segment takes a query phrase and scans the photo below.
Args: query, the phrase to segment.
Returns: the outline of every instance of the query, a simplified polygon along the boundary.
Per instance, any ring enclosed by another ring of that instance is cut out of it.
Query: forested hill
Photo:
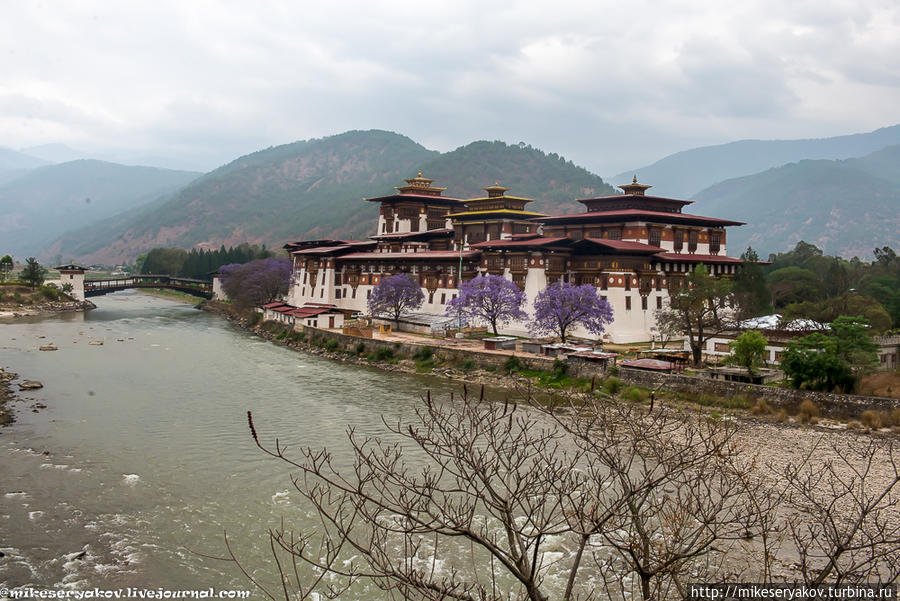
[[[900,124],[876,130],[872,132],[817,139],[783,140],[741,140],[726,144],[696,148],[675,153],[647,166],[624,172],[616,176],[615,183],[630,181],[634,173],[641,182],[654,185],[653,193],[678,198],[692,198],[702,190],[728,179],[737,178],[806,159],[822,159],[833,160],[860,157],[892,145],[900,144]]]
[[[900,247],[900,145],[895,145],[861,158],[840,161],[812,160],[802,161],[749,176],[725,181],[700,192],[691,210],[700,213],[747,222],[745,226],[729,229],[728,245],[731,254],[736,255],[750,245],[764,253],[786,251],[800,240],[815,244],[826,253],[848,257],[870,257],[875,247]]]
[[[448,196],[462,197],[481,196],[483,187],[499,181],[513,194],[539,199],[528,208],[551,213],[584,209],[572,201],[577,197],[616,193],[602,179],[558,156],[523,145],[510,145],[500,142],[476,142],[445,154],[426,149],[403,135],[378,130],[349,132],[326,138],[283,145],[247,155],[196,180],[169,199],[107,220],[94,228],[67,233],[47,252],[91,263],[116,263],[130,260],[154,247],[167,246],[215,248],[247,242],[276,246],[290,240],[319,237],[360,238],[374,233],[378,207],[361,199],[392,193],[394,187],[421,171],[446,190]]]
[[[0,184],[0,240],[3,246],[0,253],[10,253],[20,258],[43,251],[63,232],[147,203],[160,196],[175,191],[200,175],[195,172],[179,171],[147,167],[129,166],[94,160],[78,160],[70,162],[33,168],[15,178]]]

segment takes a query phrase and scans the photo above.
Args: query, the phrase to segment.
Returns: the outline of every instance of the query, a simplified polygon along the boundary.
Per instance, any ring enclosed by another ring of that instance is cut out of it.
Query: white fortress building
[[[285,245],[293,260],[293,273],[287,303],[297,307],[309,304],[332,305],[348,314],[367,311],[367,298],[383,277],[406,272],[418,281],[426,297],[420,312],[443,315],[448,301],[458,294],[458,283],[485,274],[500,275],[516,283],[527,295],[526,313],[530,313],[534,299],[549,283],[562,280],[578,285],[590,284],[612,305],[614,320],[603,337],[617,344],[651,340],[657,310],[666,307],[669,291],[681,286],[684,276],[702,262],[714,276],[732,277],[741,259],[726,256],[726,227],[743,223],[685,213],[681,209],[694,202],[647,195],[648,186],[636,182],[620,186],[625,194],[578,200],[585,205],[585,212],[552,216],[525,210],[532,199],[506,195],[507,189],[497,184],[485,188],[487,196],[463,200],[449,197],[420,174],[389,196],[366,200],[381,204],[376,233],[366,241],[330,240],[301,241]],[[527,336],[527,323],[512,323],[502,333]],[[596,337],[577,329],[572,335],[589,338]]]

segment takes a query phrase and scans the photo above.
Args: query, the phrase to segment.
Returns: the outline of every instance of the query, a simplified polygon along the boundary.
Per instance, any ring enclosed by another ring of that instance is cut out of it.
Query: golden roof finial
[[[633,177],[633,181],[632,183],[636,184],[637,182],[636,173]],[[421,177],[421,172],[420,175]]]

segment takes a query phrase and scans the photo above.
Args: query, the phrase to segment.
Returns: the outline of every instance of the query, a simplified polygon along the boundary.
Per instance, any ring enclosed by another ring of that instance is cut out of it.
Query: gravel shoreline
[[[13,307],[0,307],[0,318],[16,318],[43,315],[48,315],[65,312],[71,312],[84,311],[96,308],[96,305],[89,301],[71,301],[65,302],[54,301],[35,305],[21,305]]]

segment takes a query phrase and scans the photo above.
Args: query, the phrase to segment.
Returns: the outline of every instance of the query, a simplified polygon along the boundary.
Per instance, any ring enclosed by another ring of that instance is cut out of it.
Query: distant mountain
[[[12,180],[0,184],[0,252],[13,254],[18,257],[37,254],[44,250],[62,233],[72,228],[88,224],[145,203],[181,188],[200,174],[192,172],[175,171],[145,167],[132,167],[92,160],[79,160],[56,165],[51,165],[32,169]]]
[[[301,238],[360,238],[374,233],[378,206],[361,199],[389,194],[405,178],[413,177],[419,170],[445,188],[447,196],[466,197],[483,195],[481,188],[498,181],[510,189],[510,194],[539,198],[530,208],[552,212],[583,209],[571,201],[576,197],[615,193],[601,178],[558,157],[524,145],[511,146],[500,142],[476,142],[444,155],[427,149],[404,136],[388,131],[358,131],[270,148],[240,158],[196,180],[170,198],[109,219],[86,230],[69,232],[58,240],[49,251],[85,261],[110,264],[130,260],[156,246],[216,247],[246,242],[274,245]]]
[[[0,174],[8,172],[22,172],[26,170],[50,164],[50,162],[45,160],[6,148],[0,147]]]
[[[839,161],[819,160],[805,160],[745,177],[728,180],[707,188],[696,195],[696,204],[687,209],[692,212],[748,222],[745,226],[729,228],[728,235],[729,254],[738,255],[751,244],[763,258],[772,252],[786,251],[802,239],[818,246],[830,255],[870,257],[874,248],[887,245],[900,250],[900,145],[895,145],[863,157]]]
[[[809,159],[844,159],[863,156],[888,146],[900,144],[900,124],[867,133],[826,138],[795,140],[742,140],[727,144],[697,148],[672,154],[648,166],[624,172],[615,176],[614,183],[628,182],[636,174],[640,182],[653,185],[653,194],[678,198],[693,198],[698,192],[724,180],[748,175],[793,162]]]
[[[39,158],[50,163],[61,163],[90,158],[87,154],[81,152],[73,149],[64,144],[58,143],[53,143],[32,147],[24,148],[20,151],[30,156]]]

